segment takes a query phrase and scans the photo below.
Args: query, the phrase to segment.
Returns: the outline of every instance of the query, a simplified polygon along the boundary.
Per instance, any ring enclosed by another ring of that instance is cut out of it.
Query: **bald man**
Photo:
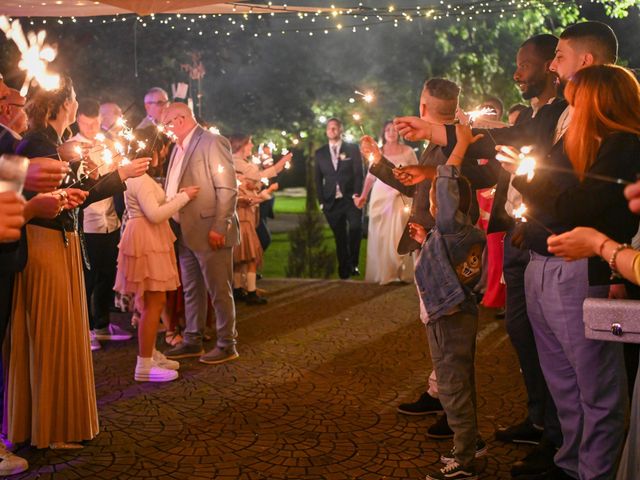
[[[236,347],[235,308],[232,291],[232,247],[239,244],[239,232],[236,210],[237,183],[228,139],[212,133],[198,125],[191,110],[185,104],[173,103],[168,106],[163,114],[162,121],[177,137],[176,145],[171,156],[165,187],[167,198],[171,198],[184,187],[194,185],[200,187],[199,195],[172,217],[172,225],[177,233],[180,266],[185,300],[186,327],[183,343],[165,353],[167,357],[176,359],[194,357],[200,357],[200,362],[207,364],[219,364],[238,358]],[[210,296],[215,312],[217,335],[217,346],[205,355],[203,348],[203,335],[207,310],[207,291]]]

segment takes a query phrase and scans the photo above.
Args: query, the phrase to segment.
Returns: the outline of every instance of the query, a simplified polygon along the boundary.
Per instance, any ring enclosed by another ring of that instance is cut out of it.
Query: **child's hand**
[[[467,146],[474,143],[484,137],[484,134],[478,134],[474,136],[469,124],[459,123],[455,125],[457,142],[463,144]]]
[[[416,223],[411,222],[409,225],[409,231],[410,237],[419,243],[422,244],[425,240],[427,236],[427,232],[423,226]]]

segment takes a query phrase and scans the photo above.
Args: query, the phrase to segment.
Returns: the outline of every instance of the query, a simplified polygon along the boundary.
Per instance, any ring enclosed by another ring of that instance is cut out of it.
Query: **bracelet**
[[[631,248],[629,244],[624,243],[617,246],[613,252],[608,263],[610,267],[612,273],[610,279],[612,280],[618,278],[622,278],[616,267],[616,260],[618,253],[622,250],[626,249]]]
[[[608,237],[604,239],[600,245],[598,251],[598,255],[601,257],[603,257],[603,251],[604,245],[609,241],[613,241]]]

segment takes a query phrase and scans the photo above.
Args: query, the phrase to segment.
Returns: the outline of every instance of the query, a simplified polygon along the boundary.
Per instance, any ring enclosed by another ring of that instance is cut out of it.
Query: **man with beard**
[[[494,201],[487,233],[505,232],[503,273],[506,287],[505,327],[518,356],[528,399],[528,416],[523,422],[509,427],[498,429],[495,434],[496,440],[507,442],[539,445],[521,461],[516,462],[512,469],[512,476],[539,474],[554,469],[553,458],[562,441],[556,410],[541,369],[533,332],[527,314],[524,275],[529,259],[529,251],[514,245],[515,227],[513,212],[522,202],[521,195],[510,185],[513,177],[500,168]],[[556,100],[556,76],[548,69],[554,57],[558,39],[554,35],[542,34],[530,38],[523,43],[517,52],[516,67],[513,77],[524,99],[530,101],[530,106],[519,115],[516,125],[529,121],[536,116],[541,107]]]
[[[543,476],[527,476],[531,478],[605,479],[613,477],[624,434],[626,405],[624,364],[621,344],[590,340],[585,338],[582,311],[585,292],[598,296],[605,293],[601,284],[608,275],[606,264],[587,267],[586,261],[581,264],[554,259],[547,249],[548,230],[561,233],[574,227],[531,201],[528,205],[528,214],[541,224],[525,223],[523,239],[532,256],[526,271],[527,310],[535,337],[541,366],[560,418],[563,438],[561,447],[554,457],[556,469]],[[564,136],[571,123],[572,110],[564,100],[542,107],[534,119],[514,127],[492,130],[489,143],[484,139],[472,145],[465,157],[465,161],[491,156],[495,151],[495,143],[516,146],[532,145],[537,151],[537,158],[545,164],[565,169],[573,169],[564,148]],[[580,69],[593,65],[616,63],[618,42],[612,28],[600,22],[584,22],[568,27],[561,35],[554,59],[549,68],[565,83]],[[451,133],[442,126],[428,124],[415,117],[402,117],[395,120],[401,135],[412,141],[428,138],[441,145],[451,142]],[[554,182],[554,191],[562,192],[575,186],[575,175],[550,175]],[[590,274],[594,275],[595,288],[589,286]],[[519,188],[526,189],[526,181],[519,182]]]

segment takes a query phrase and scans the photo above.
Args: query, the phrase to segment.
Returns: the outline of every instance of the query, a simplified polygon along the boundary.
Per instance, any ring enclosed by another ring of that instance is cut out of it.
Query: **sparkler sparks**
[[[375,97],[373,93],[373,92],[368,91],[364,93],[357,90],[355,90],[355,94],[360,96],[367,103],[371,103],[374,101]]]
[[[56,49],[49,45],[45,45],[46,32],[43,30],[37,33],[29,32],[26,36],[18,19],[11,22],[4,14],[0,18],[0,29],[4,32],[7,39],[13,41],[19,49],[21,56],[18,67],[24,71],[26,75],[22,87],[20,91],[21,95],[26,96],[29,86],[34,79],[39,85],[46,90],[53,90],[59,87],[60,83],[60,75],[53,74],[48,71],[48,64],[54,60],[57,54]]]
[[[469,117],[469,123],[472,124],[481,116],[496,115],[496,111],[491,108],[486,107],[479,109],[464,113]]]

